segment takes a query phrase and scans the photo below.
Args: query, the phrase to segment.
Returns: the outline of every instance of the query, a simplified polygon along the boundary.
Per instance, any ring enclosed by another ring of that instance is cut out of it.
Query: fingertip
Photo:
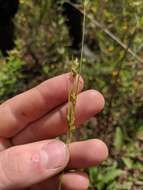
[[[94,146],[93,154],[95,151],[96,157],[96,164],[98,164],[104,161],[108,158],[109,153],[107,145],[101,140],[99,139],[90,140],[93,142],[91,142],[91,146]]]
[[[88,140],[79,142],[75,142],[70,145],[71,158],[69,164],[68,163],[68,168],[85,168],[92,167],[98,165],[107,159],[108,155],[108,149],[105,143],[102,141],[98,139],[90,139],[92,140]]]
[[[73,173],[71,172],[64,174],[62,178],[62,186],[63,190],[87,190],[89,186],[89,182],[88,175],[86,173],[82,172],[81,173],[80,171],[75,173],[73,171]],[[73,182],[74,180],[74,184]]]
[[[96,109],[95,107],[97,113],[98,112],[99,112],[103,110],[105,104],[105,100],[103,95],[99,92],[93,89],[91,89],[90,91],[89,89],[89,94],[90,102],[93,102],[91,103],[96,105]]]
[[[47,189],[54,189],[71,190],[87,190],[89,186],[89,182],[88,175],[86,173],[78,171],[72,172],[68,171],[70,172],[64,173],[63,173],[60,175],[55,176],[51,178],[33,186],[32,185],[32,190]]]

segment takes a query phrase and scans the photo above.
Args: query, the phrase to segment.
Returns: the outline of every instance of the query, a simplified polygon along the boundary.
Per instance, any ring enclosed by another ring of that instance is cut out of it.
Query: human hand
[[[86,174],[82,172],[68,172],[68,170],[75,169],[79,169],[94,166],[100,163],[108,157],[108,151],[106,145],[101,141],[97,139],[71,143],[69,147],[59,140],[54,139],[67,131],[66,118],[68,90],[72,82],[70,78],[70,74],[64,74],[46,81],[34,88],[11,99],[0,105],[0,137],[1,135],[0,144],[0,190],[21,189],[25,188],[32,190],[57,190],[59,185],[59,173],[66,168],[67,172],[66,171],[62,177],[63,190],[87,190],[89,182]],[[103,96],[98,92],[94,90],[90,90],[82,92],[81,91],[83,87],[83,82],[81,79],[80,82],[79,93],[77,103],[76,120],[77,126],[78,126],[103,109],[104,103]]]

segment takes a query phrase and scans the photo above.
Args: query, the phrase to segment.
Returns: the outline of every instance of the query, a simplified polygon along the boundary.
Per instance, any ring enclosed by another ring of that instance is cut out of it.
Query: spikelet
[[[67,120],[68,129],[67,136],[67,144],[69,144],[71,142],[72,138],[73,131],[75,130],[76,126],[75,120],[76,108],[77,96],[77,92],[79,87],[78,82],[79,73],[80,65],[78,60],[76,57],[76,59],[72,61],[71,69],[71,73],[73,81],[73,85],[69,91],[68,99],[68,103]]]

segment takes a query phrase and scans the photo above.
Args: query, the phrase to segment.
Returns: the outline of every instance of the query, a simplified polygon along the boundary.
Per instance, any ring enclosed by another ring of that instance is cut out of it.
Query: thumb
[[[46,140],[48,141],[43,141],[25,145],[17,146],[8,149],[2,152],[0,152],[0,190],[4,190],[17,189],[22,188],[29,187],[34,184],[38,183],[46,179],[47,179],[63,170],[65,166],[66,166],[69,159],[69,154],[67,146],[62,142],[57,140]]]

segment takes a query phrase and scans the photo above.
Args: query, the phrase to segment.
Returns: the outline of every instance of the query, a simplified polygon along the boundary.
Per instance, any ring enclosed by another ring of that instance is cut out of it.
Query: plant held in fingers
[[[76,58],[73,59],[71,63],[71,75],[73,82],[73,84],[69,90],[68,101],[67,119],[67,123],[68,129],[67,133],[66,144],[69,145],[72,140],[73,132],[75,131],[76,127],[76,117],[75,119],[76,112],[76,108],[77,98],[79,86],[81,73],[82,69],[83,59],[83,54],[85,38],[85,33],[86,15],[86,8],[88,1],[89,0],[83,0],[83,10],[84,8],[83,15],[82,33],[82,37],[81,52],[80,59]],[[61,176],[60,184],[59,186],[59,190],[63,189],[62,188],[62,177],[64,173]]]

